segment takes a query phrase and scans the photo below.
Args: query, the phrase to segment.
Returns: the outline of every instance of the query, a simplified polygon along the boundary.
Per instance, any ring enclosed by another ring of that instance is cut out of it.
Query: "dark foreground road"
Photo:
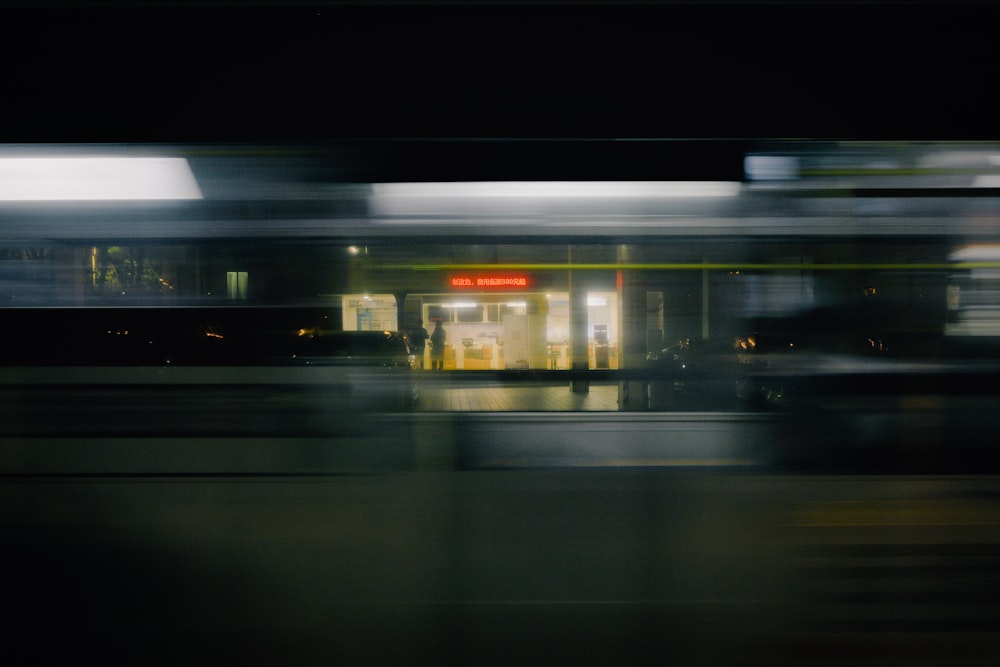
[[[15,476],[0,481],[0,521],[7,611],[5,653],[12,664],[96,660],[104,664],[461,665],[992,665],[1000,659],[1000,478],[971,476],[800,476],[685,468],[595,468],[296,476]]]

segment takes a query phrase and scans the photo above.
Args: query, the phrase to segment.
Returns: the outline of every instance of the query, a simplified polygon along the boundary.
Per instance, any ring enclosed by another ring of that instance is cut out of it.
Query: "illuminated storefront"
[[[561,370],[571,368],[571,325],[569,292],[550,289],[552,281],[525,274],[491,273],[448,275],[444,281],[444,291],[406,295],[404,330],[413,329],[417,319],[423,320],[425,328],[432,331],[436,322],[440,322],[447,335],[444,360],[445,369],[468,370],[542,369]],[[618,294],[612,291],[587,293],[588,368],[618,368]],[[345,298],[345,327],[352,314],[346,306],[351,303],[362,303],[358,297],[349,296]],[[428,350],[424,367],[430,367]]]
[[[500,296],[489,294],[437,295],[419,295],[424,322],[429,331],[438,320],[446,330],[445,368],[464,370],[540,369],[564,370],[570,367],[570,326],[568,293],[517,293]],[[616,294],[612,293],[588,294],[588,301],[593,305],[588,308],[590,368],[617,368]]]

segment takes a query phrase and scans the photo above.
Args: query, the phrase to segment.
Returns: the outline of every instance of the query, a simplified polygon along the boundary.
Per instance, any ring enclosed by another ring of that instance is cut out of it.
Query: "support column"
[[[701,336],[702,340],[708,340],[710,335],[710,328],[709,309],[710,305],[709,298],[709,273],[706,269],[702,271],[701,304],[701,321],[702,319]],[[702,263],[708,263],[707,257]]]
[[[619,307],[619,364],[622,369],[642,369],[646,366],[647,340],[647,303],[645,287],[640,271],[628,270],[620,270],[617,280]],[[647,409],[647,382],[642,380],[619,381],[619,411],[643,411]],[[618,253],[618,264],[624,264],[631,262],[629,245],[620,245]]]
[[[568,277],[570,335],[570,368],[574,371],[585,371],[589,369],[588,341],[589,336],[588,325],[587,286],[583,272],[570,270]],[[571,390],[576,393],[589,393],[589,381],[574,379],[571,382]],[[569,251],[570,262],[572,262],[572,247]]]
[[[405,301],[408,293],[404,291],[405,292],[395,292],[393,293],[396,303],[396,313],[397,321],[396,330],[405,333],[416,323],[415,322],[411,323],[407,322],[406,317]]]
[[[540,369],[547,369],[547,330],[548,302],[544,294],[532,294],[527,299],[527,311],[529,343],[528,348],[528,354],[529,368]]]

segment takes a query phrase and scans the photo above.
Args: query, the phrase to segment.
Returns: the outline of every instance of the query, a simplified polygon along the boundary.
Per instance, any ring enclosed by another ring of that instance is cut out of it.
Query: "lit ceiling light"
[[[732,197],[739,195],[740,183],[724,181],[637,181],[605,182],[583,181],[498,181],[494,182],[453,182],[381,183],[372,185],[373,194],[378,197],[489,198],[621,198]]]
[[[744,170],[748,179],[755,181],[782,181],[799,179],[800,174],[800,166],[798,158],[793,156],[773,155],[748,155],[744,161]]]
[[[1000,188],[1000,175],[994,175],[979,175],[974,178],[972,185],[973,188]]]
[[[203,199],[202,193],[186,159],[167,157],[126,157],[118,156],[68,157],[46,156],[42,157],[0,157],[0,201],[108,201],[131,200],[192,200]]]
[[[963,247],[956,250],[949,255],[949,260],[953,262],[995,262],[1000,261],[1000,244],[994,244],[986,243],[984,244],[974,244]]]

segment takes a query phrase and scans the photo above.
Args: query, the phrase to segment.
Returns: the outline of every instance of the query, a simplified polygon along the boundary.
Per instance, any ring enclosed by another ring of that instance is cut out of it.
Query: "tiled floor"
[[[592,384],[586,393],[572,392],[569,382],[542,386],[527,384],[500,386],[493,385],[481,386],[466,384],[451,384],[443,382],[431,382],[422,384],[419,410],[428,412],[485,411],[491,412],[552,411],[618,411],[618,384]]]

